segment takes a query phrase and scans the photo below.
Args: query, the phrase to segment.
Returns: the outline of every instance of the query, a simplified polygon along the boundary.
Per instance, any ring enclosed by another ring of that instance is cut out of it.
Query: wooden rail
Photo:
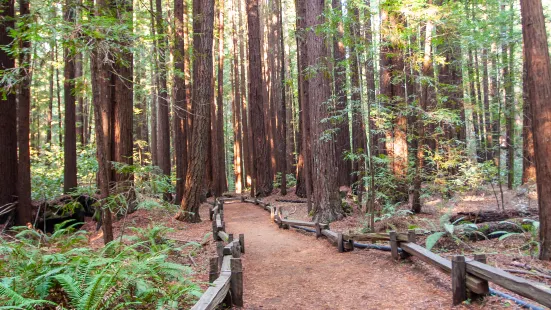
[[[211,258],[209,277],[211,285],[203,294],[200,299],[191,309],[194,310],[205,310],[216,309],[222,304],[228,306],[233,305],[239,307],[243,307],[243,281],[241,255],[245,250],[244,235],[240,234],[238,239],[233,240],[233,235],[226,233],[223,212],[224,201],[228,199],[222,200],[217,199],[211,209],[211,216],[213,231],[213,237],[217,243],[217,251],[218,257]]]
[[[508,290],[551,308],[551,288],[544,284],[518,277],[498,268],[485,264],[485,256],[482,260],[477,256],[473,259],[466,259],[462,256],[457,256],[451,261],[438,255],[415,243],[416,235],[412,229],[407,234],[392,232],[388,234],[382,233],[359,234],[353,233],[342,234],[331,231],[327,224],[286,219],[282,216],[281,208],[263,203],[257,199],[253,200],[242,198],[242,202],[249,202],[261,206],[265,209],[271,211],[272,220],[282,228],[289,228],[289,226],[315,227],[316,237],[325,236],[333,245],[337,246],[339,252],[351,251],[354,247],[354,241],[389,241],[392,257],[397,259],[413,256],[425,262],[438,268],[452,277],[453,299],[454,304],[460,303],[466,300],[468,291],[476,295],[489,295],[489,287],[488,282],[494,283]]]

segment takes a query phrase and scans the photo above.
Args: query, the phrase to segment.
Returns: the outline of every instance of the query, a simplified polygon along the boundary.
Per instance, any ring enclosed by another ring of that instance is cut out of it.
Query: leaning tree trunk
[[[176,217],[179,220],[190,222],[200,222],[199,208],[204,187],[205,175],[205,167],[207,163],[207,153],[209,149],[208,142],[208,136],[210,121],[210,106],[212,102],[214,94],[211,84],[213,76],[213,67],[212,52],[214,17],[214,0],[194,0],[193,7],[193,13],[194,17],[193,26],[194,37],[193,42],[195,60],[193,63],[193,84],[192,93],[194,107],[193,108],[195,116],[193,121],[194,129],[192,135],[191,157],[186,177],[184,196],[181,205],[181,210]]]
[[[551,64],[549,53],[542,5],[540,0],[526,1],[528,0],[520,0],[521,8],[525,54],[527,86],[528,95],[533,115],[533,130],[537,177],[537,183],[540,223],[540,260],[551,260],[551,156],[551,145],[548,140],[551,135]]]

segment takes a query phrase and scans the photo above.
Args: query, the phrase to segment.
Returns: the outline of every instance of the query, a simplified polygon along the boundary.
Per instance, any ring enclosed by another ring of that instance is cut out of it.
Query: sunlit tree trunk
[[[225,163],[224,140],[224,80],[224,0],[218,0],[218,11],[219,15],[218,22],[218,64],[217,87],[216,119],[212,119],[213,127],[216,131],[215,149],[213,149],[213,157],[214,181],[213,188],[215,197],[220,197],[227,188]]]
[[[233,119],[234,141],[234,169],[236,193],[242,193],[245,187],[245,179],[243,171],[244,166],[243,149],[242,126],[243,121],[242,118],[241,93],[241,83],[246,82],[240,80],[239,69],[239,65],[238,38],[237,33],[238,31],[236,19],[236,15],[241,13],[237,11],[236,2],[241,0],[232,0],[232,31],[233,57],[232,78],[233,76]]]
[[[551,145],[548,140],[551,135],[551,67],[545,23],[541,1],[537,0],[530,1],[520,0],[521,7],[527,83],[527,91],[533,117],[532,121],[537,174],[537,184],[540,227],[539,235],[540,245],[540,260],[551,260],[551,156]]]

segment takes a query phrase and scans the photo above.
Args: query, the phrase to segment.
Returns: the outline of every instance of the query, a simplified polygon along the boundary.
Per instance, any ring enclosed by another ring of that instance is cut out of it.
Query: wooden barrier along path
[[[355,241],[388,241],[390,245],[391,255],[396,260],[413,256],[429,264],[450,275],[452,279],[452,292],[454,305],[465,301],[469,297],[489,295],[489,281],[510,291],[530,299],[551,308],[551,288],[544,284],[518,277],[498,268],[487,265],[485,256],[476,255],[474,259],[468,259],[460,255],[453,257],[452,261],[438,255],[415,243],[416,237],[415,231],[411,230],[406,234],[392,231],[387,234],[383,233],[357,234],[352,233],[342,234],[331,231],[328,224],[286,219],[283,215],[280,207],[272,206],[257,199],[248,199],[242,196],[241,201],[257,205],[270,212],[272,220],[281,228],[286,229],[290,227],[310,227],[315,228],[316,237],[325,236],[340,252],[353,251]],[[216,227],[218,227],[218,217],[216,217]],[[223,227],[222,219],[219,225]]]
[[[245,252],[244,234],[240,234],[238,239],[234,240],[232,234],[226,233],[223,217],[223,210],[224,200],[216,199],[214,205],[210,212],[210,217],[212,221],[213,231],[213,237],[217,244],[217,251],[218,257],[214,257],[210,259],[210,264],[209,281],[211,285],[204,293],[196,304],[192,308],[192,310],[198,310],[217,309],[219,305],[224,304],[227,306],[233,305],[239,307],[243,307],[243,280],[241,254]]]

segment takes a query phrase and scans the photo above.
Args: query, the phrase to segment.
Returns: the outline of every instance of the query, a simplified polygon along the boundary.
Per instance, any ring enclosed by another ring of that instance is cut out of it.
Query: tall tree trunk
[[[31,43],[28,39],[22,39],[20,46],[22,52],[19,57],[19,65],[22,69],[21,76],[21,81],[19,86],[18,103],[18,128],[17,137],[19,149],[17,180],[17,190],[18,202],[16,216],[16,225],[23,226],[32,223],[31,184],[30,149],[30,108],[31,92],[30,88],[31,82],[31,74],[32,68],[30,63],[31,57],[30,51]],[[19,23],[22,27],[18,30],[24,33],[28,30],[28,23],[27,19],[30,18],[30,4],[28,0],[19,0],[20,19]]]
[[[277,12],[278,10],[277,22],[278,36],[280,45],[279,52],[279,67],[280,73],[279,80],[275,82],[280,84],[279,88],[280,94],[280,98],[279,102],[276,102],[277,106],[277,138],[278,142],[277,146],[278,160],[278,172],[281,173],[281,183],[280,185],[281,195],[287,195],[287,180],[286,176],[287,172],[287,160],[286,156],[287,142],[287,134],[286,97],[285,72],[286,68],[285,63],[285,48],[282,17],[282,0],[277,0]]]
[[[265,112],[265,103],[263,94],[262,75],[260,28],[260,20],[258,4],[258,0],[247,0],[248,31],[249,53],[249,109],[251,125],[250,128],[252,138],[249,143],[252,143],[253,153],[253,164],[252,169],[253,181],[255,189],[255,196],[260,197],[268,196],[272,192],[273,186],[272,180],[270,176],[270,159],[268,141],[266,141]]]
[[[132,38],[124,36],[120,38],[122,47],[115,52],[117,59],[111,79],[114,83],[114,87],[112,91],[112,110],[110,130],[111,160],[122,164],[133,165],[133,111],[133,75],[133,55],[131,49],[132,46],[125,46],[131,42]],[[130,207],[131,212],[134,206],[134,197],[132,189],[133,183],[133,174],[124,172],[118,173],[113,170],[113,176],[111,180],[116,182],[116,192],[124,194]],[[116,9],[116,16],[120,23],[132,29],[133,25],[133,11],[132,0],[123,0],[118,2]]]
[[[227,188],[225,163],[224,140],[224,84],[224,0],[218,0],[219,9],[218,7],[219,15],[218,22],[218,65],[217,88],[217,110],[216,121],[212,123],[217,125],[212,127],[217,129],[216,137],[217,139],[216,143],[218,152],[216,152],[212,155],[217,157],[215,161],[216,165],[214,192],[215,196],[220,197]]]
[[[540,229],[539,233],[540,245],[540,260],[551,260],[551,156],[551,144],[547,141],[551,135],[551,105],[549,100],[551,96],[551,63],[550,59],[542,5],[540,0],[526,1],[528,0],[520,0],[521,8],[525,57],[528,97],[531,105],[533,116],[533,124],[534,144],[536,163]]]
[[[515,106],[514,81],[514,43],[509,42],[509,43],[503,45],[503,58],[505,90],[506,135],[506,139],[508,152],[507,162],[508,174],[508,188],[512,190],[514,183],[514,175],[515,167],[514,163],[515,159]],[[510,21],[507,21],[511,28],[508,33],[504,32],[505,38],[510,38],[513,34],[513,26],[514,12],[511,1],[511,6],[509,11]]]
[[[243,153],[245,174],[244,175],[246,185],[251,187],[251,192],[254,192],[254,188],[252,188],[252,157],[253,151],[252,153],[251,133],[249,129],[250,125],[247,100],[248,96],[247,89],[247,81],[246,77],[247,75],[246,64],[248,57],[245,56],[245,42],[246,42],[244,33],[246,28],[242,20],[242,0],[237,0],[238,4],[239,30],[239,47],[240,69],[240,76],[241,86],[240,90],[241,94],[242,118],[243,132]]]
[[[236,0],[232,0],[232,32],[233,54],[233,69],[232,73],[233,79],[233,119],[234,141],[234,169],[236,193],[241,194],[245,187],[245,183],[243,171],[244,164],[243,155],[242,122],[241,89],[241,83],[246,82],[240,80],[239,71],[239,60],[237,30],[236,15],[241,13],[237,11]]]
[[[51,149],[53,128],[52,124],[53,118],[53,111],[54,89],[54,74],[55,70],[53,64],[55,60],[54,55],[53,48],[51,52],[51,60],[50,58],[51,63],[50,67],[49,84],[49,101],[47,115],[47,125],[46,142]]]
[[[64,57],[65,61],[64,74],[64,96],[65,118],[64,169],[64,193],[68,193],[77,188],[77,168],[76,145],[76,124],[75,71],[75,61],[74,56],[68,48],[64,48]],[[63,13],[65,22],[71,24],[75,22],[75,4],[73,0],[66,0]]]
[[[485,160],[494,160],[494,142],[492,133],[491,120],[491,112],[489,94],[489,78],[488,65],[489,61],[488,53],[488,49],[484,48],[482,51],[483,73],[482,80],[483,94],[484,92],[483,99],[484,123],[485,137]]]
[[[367,141],[363,109],[362,104],[361,91],[360,52],[358,51],[360,39],[360,15],[358,7],[354,7],[350,12],[351,16],[351,21],[350,30],[352,38],[352,45],[350,49],[351,59],[350,65],[351,83],[352,133],[352,150],[358,155],[365,154],[367,147]],[[356,173],[352,179],[355,186],[355,192],[358,196],[358,200],[361,204],[364,185],[363,179],[365,168],[365,164],[362,158],[354,161],[352,170]],[[349,140],[348,122],[346,122],[346,135],[337,139],[342,139]],[[348,150],[350,148],[348,141]],[[349,169],[348,166],[344,169]],[[351,175],[349,170],[348,175]]]
[[[101,210],[102,218],[103,239],[105,244],[113,240],[112,221],[111,211],[103,206],[109,196],[110,168],[110,150],[111,146],[110,139],[110,124],[112,109],[112,92],[111,88],[112,82],[112,74],[110,64],[106,59],[112,60],[112,56],[110,52],[97,47],[91,52],[91,64],[92,86],[95,123],[96,147],[98,166],[98,187],[100,191]],[[101,16],[110,14],[108,4],[103,0],[96,1],[96,15]]]
[[[422,78],[420,88],[421,91],[419,101],[419,111],[416,118],[416,130],[418,138],[415,167],[415,174],[413,184],[414,185],[412,199],[412,211],[415,213],[420,213],[422,208],[421,199],[422,174],[423,170],[425,146],[425,129],[424,116],[429,105],[429,89],[430,85],[428,79],[430,79],[432,71],[432,43],[433,21],[427,20],[425,27],[424,50],[421,74]],[[428,3],[431,4],[432,0]]]
[[[193,122],[194,129],[192,135],[191,159],[188,168],[186,178],[184,195],[181,206],[181,212],[175,217],[179,220],[184,220],[188,222],[200,222],[199,208],[203,192],[205,177],[205,167],[207,163],[208,141],[207,137],[210,124],[210,107],[214,94],[211,84],[213,77],[213,61],[212,56],[213,50],[214,4],[214,0],[194,0],[193,3],[193,48],[194,52],[192,98],[193,96],[193,109],[195,116]]]
[[[532,130],[533,123],[532,121],[533,117],[531,109],[531,105],[529,95],[529,87],[527,75],[527,65],[525,61],[523,64],[523,129],[522,133],[523,137],[523,166],[522,183],[524,184],[528,182],[536,180],[536,167],[535,163],[534,140],[534,136]],[[523,48],[523,54],[527,53]]]
[[[338,113],[340,119],[337,125],[336,144],[336,153],[338,169],[338,186],[351,186],[351,177],[352,167],[350,161],[345,159],[345,153],[350,151],[350,136],[348,112],[347,106],[346,75],[346,64],[345,66],[346,57],[345,48],[343,43],[344,29],[342,19],[342,5],[341,0],[332,0],[332,8],[338,16],[336,28],[336,33],[333,39],[334,78],[334,96],[336,96],[336,113]],[[359,94],[360,90],[353,87],[359,86],[359,75],[357,75],[357,84],[352,86],[353,97],[354,93]],[[360,104],[352,99],[352,104]],[[360,20],[355,20],[351,23],[358,23]],[[358,62],[354,64],[358,70]],[[351,27],[359,28],[358,24]],[[355,33],[352,35],[359,35],[359,33]],[[354,9],[356,13],[359,9]]]
[[[324,23],[324,0],[316,0],[306,2],[306,26],[308,30],[306,38],[308,65],[310,69],[315,69],[316,73],[311,73],[309,80],[309,85],[310,121],[312,125],[311,137],[312,141],[313,169],[312,173],[314,188],[314,221],[330,222],[342,217],[342,212],[337,177],[338,170],[336,160],[336,154],[334,138],[322,138],[330,128],[331,124],[321,121],[328,117],[330,108],[327,103],[331,96],[331,82],[328,78],[328,74],[319,65],[328,55],[327,48],[324,36],[316,33],[315,29]]]
[[[152,64],[151,75],[151,79],[153,86],[153,90],[151,94],[151,103],[150,107],[151,111],[151,141],[150,146],[152,163],[155,167],[159,165],[158,154],[158,132],[157,128],[158,120],[158,109],[160,92],[159,85],[159,71],[158,48],[157,40],[153,40],[153,43],[151,56]],[[157,35],[156,34],[155,20],[153,0],[150,0],[149,4],[150,4],[151,19],[150,22],[150,30],[153,36]]]
[[[186,105],[187,101],[186,92],[186,82],[184,77],[185,67],[185,50],[184,31],[185,26],[184,13],[185,9],[184,4],[184,0],[174,0],[175,29],[175,49],[174,54],[176,74],[174,76],[173,97],[174,95],[173,110],[173,117],[175,137],[175,143],[174,143],[176,159],[176,195],[175,204],[181,204],[185,187],[185,180],[187,172],[187,133],[186,126],[187,120]]]
[[[162,0],[156,0],[156,9],[155,14],[158,39],[157,38],[159,85],[158,94],[157,137],[158,163],[164,175],[170,176],[171,167],[170,152],[170,125],[169,118],[170,104],[168,98],[166,60],[166,55],[167,39],[163,37],[165,34],[165,30],[163,18]]]
[[[77,141],[81,141],[80,142],[82,146],[86,145],[86,138],[85,123],[84,121],[85,117],[84,98],[83,93],[84,92],[80,91],[75,94],[77,102],[76,107],[76,129]],[[76,53],[74,57],[75,65],[75,83],[83,78],[83,53]]]

